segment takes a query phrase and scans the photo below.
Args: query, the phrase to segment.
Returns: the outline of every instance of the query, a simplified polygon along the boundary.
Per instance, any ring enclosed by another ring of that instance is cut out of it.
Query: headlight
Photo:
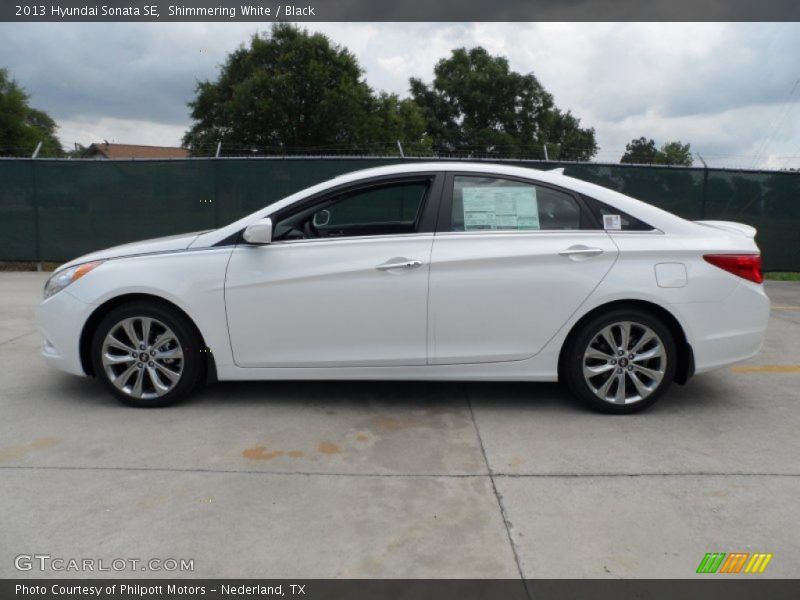
[[[51,297],[105,262],[101,260],[80,264],[55,272],[47,281],[44,288],[44,299]]]

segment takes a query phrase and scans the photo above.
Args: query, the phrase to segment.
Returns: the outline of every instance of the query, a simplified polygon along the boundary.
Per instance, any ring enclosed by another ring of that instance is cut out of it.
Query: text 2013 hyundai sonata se
[[[683,384],[693,375],[752,357],[762,345],[769,314],[753,227],[731,222],[690,222],[632,198],[561,174],[508,166],[462,163],[417,163],[375,168],[341,176],[293,195],[218,230],[124,245],[84,256],[61,267],[48,281],[37,314],[45,359],[66,372],[98,377],[119,400],[135,406],[163,406],[185,397],[211,374],[220,380],[335,379],[547,381],[565,380],[574,394],[604,412],[631,413],[653,404],[673,381]]]

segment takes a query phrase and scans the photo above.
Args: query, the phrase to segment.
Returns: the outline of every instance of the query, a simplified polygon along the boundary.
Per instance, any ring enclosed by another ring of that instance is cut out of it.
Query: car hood
[[[86,254],[62,265],[59,269],[68,267],[87,262],[140,255],[184,250],[189,247],[196,238],[205,231],[196,232],[163,237],[120,245]]]

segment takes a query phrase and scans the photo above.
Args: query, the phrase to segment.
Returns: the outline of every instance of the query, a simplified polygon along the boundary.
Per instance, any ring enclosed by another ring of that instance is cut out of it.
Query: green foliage
[[[626,145],[626,150],[620,160],[621,163],[642,164],[654,164],[688,166],[692,165],[693,161],[689,143],[683,144],[679,141],[668,142],[662,145],[661,149],[657,149],[655,140],[641,137],[632,141]]]
[[[506,58],[492,56],[482,47],[468,49],[460,48],[453,51],[451,57],[440,61],[435,66],[433,83],[429,85],[414,77],[410,81],[412,98],[422,110],[433,149],[440,152],[460,152],[486,154],[525,155],[542,152],[542,144],[547,144],[549,157],[553,159],[572,160],[588,160],[597,152],[594,129],[580,129],[580,121],[569,112],[563,112],[555,106],[552,96],[545,90],[533,74],[524,75],[510,70]]]
[[[90,150],[90,146],[84,146],[83,144],[75,143],[73,149],[66,152],[66,156],[73,158],[84,158],[88,155]]]
[[[800,282],[800,272],[765,272],[764,275],[765,279],[769,280],[778,281],[791,281]]]
[[[377,120],[375,127],[379,137],[389,141],[396,139],[402,142],[404,154],[431,154],[431,141],[426,132],[426,122],[422,111],[412,99],[400,99],[394,94],[381,93],[377,98],[376,103],[377,109],[375,113]],[[394,153],[396,149],[390,146],[386,149],[386,153]]]
[[[626,145],[626,150],[620,160],[621,163],[642,164],[654,164],[658,152],[654,139],[647,140],[644,136],[632,141]]]
[[[334,152],[338,149],[373,151],[383,149],[399,140],[410,147],[424,147],[424,123],[418,109],[392,95],[375,95],[363,79],[363,72],[356,59],[348,50],[333,44],[326,36],[318,33],[312,34],[287,24],[278,24],[267,34],[253,36],[248,47],[241,47],[229,56],[216,82],[200,81],[197,86],[195,99],[189,103],[194,124],[184,137],[183,143],[195,153],[207,152],[221,140],[226,146],[243,149],[270,147],[283,150],[314,147],[326,152]]]
[[[363,79],[363,71],[353,55],[321,34],[311,34],[288,24],[277,24],[269,34],[253,36],[248,47],[243,46],[229,56],[216,81],[199,81],[195,99],[189,103],[194,123],[182,141],[194,154],[211,153],[220,140],[227,149],[256,152],[267,148],[277,152],[313,148],[321,152],[353,151],[397,153],[395,142],[399,139],[406,154],[429,154],[434,151],[519,156],[541,155],[546,143],[550,159],[589,160],[597,151],[594,130],[580,127],[580,120],[554,106],[553,99],[532,74],[524,75],[511,71],[505,58],[491,56],[482,48],[455,50],[450,58],[438,62],[431,87],[416,79],[410,81],[412,98],[401,99],[395,94],[375,93]]]
[[[679,141],[664,143],[656,157],[656,163],[668,165],[691,166],[693,161],[689,143],[683,144]]]
[[[32,154],[38,143],[43,142],[39,156],[63,156],[63,150],[55,134],[57,126],[54,120],[44,112],[28,105],[28,95],[9,75],[7,69],[0,69],[0,156],[19,156]]]

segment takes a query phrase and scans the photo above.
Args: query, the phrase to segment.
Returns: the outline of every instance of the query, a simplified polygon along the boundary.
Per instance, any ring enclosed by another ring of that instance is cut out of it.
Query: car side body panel
[[[176,306],[190,317],[200,332],[209,350],[213,353],[216,364],[222,368],[233,364],[230,342],[225,318],[224,287],[225,273],[232,246],[184,251],[137,255],[108,261],[61,292],[43,301],[38,308],[40,329],[56,348],[58,356],[47,357],[49,362],[56,364],[67,355],[77,354],[80,333],[93,312],[109,301],[131,294],[146,295],[162,299]],[[73,332],[59,335],[52,323],[54,317],[48,316],[61,303],[63,294],[67,294],[81,304],[80,317],[72,316],[77,322]],[[80,364],[80,358],[68,359],[73,368]]]
[[[426,365],[426,347],[429,268],[433,234],[421,234],[280,242],[263,246],[240,245],[233,252],[228,270],[225,289],[228,325],[236,364],[245,368],[262,367]],[[391,267],[409,262],[417,263],[413,268]]]
[[[556,231],[512,232],[450,232],[437,234],[433,247],[429,309],[429,364],[448,364],[517,361],[535,356],[558,330],[584,302],[611,269],[618,254],[617,247],[607,234],[601,231],[564,232]],[[561,254],[572,249],[594,250],[596,254]]]

